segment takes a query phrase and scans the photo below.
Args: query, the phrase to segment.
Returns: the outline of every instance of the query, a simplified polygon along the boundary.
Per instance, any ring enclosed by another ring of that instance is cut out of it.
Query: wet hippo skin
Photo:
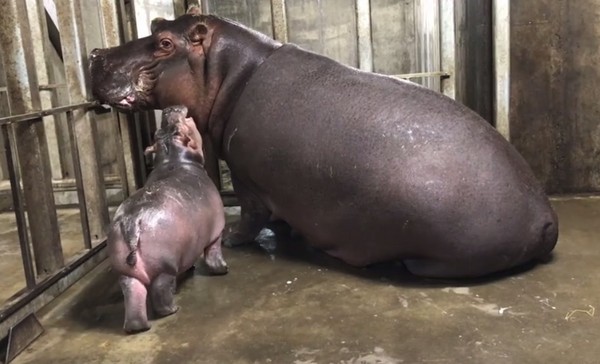
[[[284,45],[232,21],[192,11],[174,21],[158,20],[152,23],[152,35],[115,48],[94,50],[90,56],[93,94],[104,103],[131,110],[161,108],[175,104],[185,105],[203,136],[210,139],[218,155],[228,163],[242,208],[241,222],[225,241],[230,246],[252,241],[273,215],[286,222],[314,246],[350,264],[358,266],[399,259],[416,275],[431,277],[475,277],[497,272],[548,256],[558,240],[558,221],[545,193],[526,162],[510,144],[482,118],[454,100],[416,84],[357,70],[290,44]]]
[[[161,128],[155,133],[155,144],[147,149],[147,153],[155,153],[155,169],[150,173],[147,183],[122,203],[116,212],[107,241],[109,256],[112,267],[120,276],[120,283],[125,299],[125,315],[124,330],[130,334],[151,329],[147,318],[146,299],[148,293],[154,312],[159,316],[166,316],[174,313],[178,310],[173,297],[177,277],[193,266],[198,259],[202,257],[211,274],[225,274],[228,269],[221,252],[221,237],[225,221],[222,202],[218,191],[203,167],[202,139],[192,119],[186,118],[187,107],[171,107],[164,110]]]

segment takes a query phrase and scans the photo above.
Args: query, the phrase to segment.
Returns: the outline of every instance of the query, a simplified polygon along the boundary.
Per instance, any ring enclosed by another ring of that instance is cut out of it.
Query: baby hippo
[[[120,284],[124,295],[125,307],[124,330],[129,334],[148,330],[150,326],[147,316],[146,299],[149,290],[150,301],[157,316],[161,317],[175,313],[178,309],[173,298],[177,275],[191,268],[199,258],[203,258],[209,271],[214,274],[225,274],[228,269],[221,252],[221,236],[224,226],[224,209],[219,193],[205,171],[201,137],[192,119],[186,118],[187,108],[179,106],[165,109],[160,129],[155,133],[155,144],[146,149],[146,153],[155,153],[155,168],[150,174],[146,185],[123,202],[117,210],[108,238],[108,251],[113,269],[120,274]]]

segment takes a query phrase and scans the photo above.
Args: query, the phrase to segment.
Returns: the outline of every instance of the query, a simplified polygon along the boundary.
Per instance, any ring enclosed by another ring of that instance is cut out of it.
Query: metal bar
[[[112,114],[114,120],[110,124],[110,133],[113,137],[115,144],[117,159],[118,170],[121,181],[121,186],[124,198],[128,197],[131,192],[135,190],[135,179],[132,162],[133,162],[133,157],[131,152],[130,127],[126,117],[122,117],[114,108]],[[112,47],[120,45],[119,22],[117,5],[114,0],[98,0],[102,14],[101,19],[101,24],[103,33],[104,43],[105,47]]]
[[[358,64],[360,69],[365,71],[372,72],[373,70],[373,47],[371,33],[371,17],[370,0],[356,0],[357,27],[358,45]]]
[[[37,90],[31,90],[39,95],[40,101],[40,110],[51,108],[53,106],[52,93],[40,93],[40,88],[39,83],[50,84],[50,79],[49,68],[54,67],[49,61],[47,51],[50,49],[43,0],[25,0],[27,8],[27,12],[30,31],[32,39],[32,49],[38,84]],[[59,179],[63,177],[56,124],[53,117],[46,117],[43,121],[46,140],[50,163],[50,169],[52,174],[52,178]]]
[[[67,85],[63,83],[59,84],[40,84],[38,87],[40,91],[52,91],[56,89],[66,87]]]
[[[16,140],[13,132],[9,133],[9,126],[1,126],[8,169],[9,171],[10,184],[12,193],[13,205],[16,220],[24,272],[27,288],[31,288],[35,286],[36,280],[33,263],[25,215],[25,211],[21,186],[21,180],[19,170],[17,166],[16,156],[13,153],[13,148],[16,144]]]
[[[274,39],[283,43],[288,43],[288,33],[287,24],[286,7],[285,0],[271,0],[271,9],[272,17],[273,35]]]
[[[494,54],[494,77],[495,81],[494,108],[494,120],[496,128],[507,140],[510,140],[510,0],[493,0],[492,9],[493,44]]]
[[[85,188],[84,193],[91,239],[96,241],[105,235],[105,228],[109,222],[109,218],[103,176],[98,156],[96,124],[92,117],[91,113],[78,109],[73,111],[73,127],[78,140],[78,149],[83,182]],[[85,102],[88,91],[86,83],[86,58],[85,39],[83,35],[81,5],[80,1],[57,0],[56,4],[63,56],[65,67],[65,76],[71,102]]]
[[[106,246],[105,239],[92,249],[86,252],[69,263],[62,269],[53,275],[47,278],[31,290],[17,297],[3,306],[0,312],[0,337],[5,337],[8,332],[9,328],[31,313],[35,312],[41,308],[68,288],[79,279],[94,268],[107,257]]]
[[[427,77],[438,77],[442,78],[442,79],[451,77],[451,75],[445,72],[422,72],[420,73],[409,73],[405,74],[389,75],[389,76],[397,78],[406,79],[416,78]]]
[[[23,190],[35,259],[37,275],[49,274],[63,267],[64,263],[51,180],[50,163],[41,119],[20,123],[14,127],[16,148],[22,175]],[[18,113],[27,113],[40,108],[40,102],[34,66],[30,32],[27,25],[27,6],[21,1],[0,0],[0,25],[0,42],[4,47],[2,54],[4,61],[7,83],[12,111]]]
[[[456,100],[456,46],[455,13],[455,0],[440,0],[440,33],[441,39],[440,43],[441,47],[441,69],[448,74],[454,76],[446,79],[441,82],[441,90],[443,94]]]
[[[5,125],[17,123],[39,119],[45,116],[54,115],[71,111],[76,109],[89,108],[98,106],[98,103],[94,101],[92,102],[87,102],[87,101],[70,105],[58,107],[53,108],[44,110],[25,113],[18,115],[11,116],[5,117],[0,118],[0,126]]]
[[[71,152],[73,160],[74,174],[78,198],[82,231],[85,248],[90,249],[92,248],[91,236],[86,203],[82,174],[79,155],[79,150],[77,144],[77,138],[75,132],[73,116],[73,112],[69,111],[67,114],[68,131],[71,148]]]

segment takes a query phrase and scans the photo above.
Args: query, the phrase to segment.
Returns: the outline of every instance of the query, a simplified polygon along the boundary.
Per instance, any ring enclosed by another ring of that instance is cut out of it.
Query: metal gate
[[[3,46],[0,71],[0,125],[3,154],[0,159],[0,179],[9,182],[10,197],[1,200],[4,212],[13,210],[18,233],[19,253],[22,263],[24,286],[3,302],[0,311],[0,338],[4,337],[21,322],[32,322],[28,318],[105,258],[105,230],[109,222],[109,201],[118,202],[137,186],[135,173],[131,133],[130,122],[118,113],[100,108],[87,98],[86,73],[86,56],[92,47],[112,46],[120,43],[120,24],[115,1],[103,0],[81,2],[76,0],[0,0],[0,42]],[[77,206],[80,224],[78,247],[69,246],[70,256],[66,256],[64,235],[61,227],[58,205]],[[110,165],[101,165],[106,158],[105,149],[115,157]],[[11,259],[7,241],[2,259]],[[23,343],[8,341],[13,350]],[[99,146],[99,134],[102,134],[103,146]],[[7,352],[7,361],[16,353]],[[16,335],[26,341],[32,338]],[[111,189],[119,191],[107,196]]]

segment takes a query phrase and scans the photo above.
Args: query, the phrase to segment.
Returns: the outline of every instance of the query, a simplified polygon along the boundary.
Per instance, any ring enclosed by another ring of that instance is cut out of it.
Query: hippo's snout
[[[95,60],[102,55],[102,50],[98,48],[94,48],[90,53],[90,57],[89,55],[90,60],[94,61]]]

